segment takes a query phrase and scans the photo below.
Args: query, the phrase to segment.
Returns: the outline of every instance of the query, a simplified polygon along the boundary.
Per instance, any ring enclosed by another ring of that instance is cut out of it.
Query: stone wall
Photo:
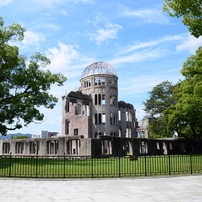
[[[105,155],[154,155],[177,154],[187,154],[191,153],[191,146],[187,140],[183,139],[174,139],[170,138],[166,139],[157,139],[135,138],[128,138],[105,136],[99,136],[95,139],[96,138],[83,138],[83,136],[61,136],[63,137],[39,138],[30,139],[4,140],[0,140],[0,155],[12,154],[15,155],[37,155],[44,156],[48,155],[61,156],[65,155],[68,156],[82,156]],[[198,152],[202,152],[201,141],[200,143]]]

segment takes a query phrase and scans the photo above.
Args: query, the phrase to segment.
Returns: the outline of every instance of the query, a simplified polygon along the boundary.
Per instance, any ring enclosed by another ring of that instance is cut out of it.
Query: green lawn
[[[0,162],[0,177],[29,177],[52,178],[78,178],[85,177],[83,178],[100,177],[126,177],[145,176],[166,175],[187,174],[198,173],[202,172],[202,155],[163,155],[161,156],[141,156],[136,160],[131,161],[129,156],[123,157],[97,158],[87,158],[67,159],[67,157],[58,159],[59,158],[41,157],[35,158],[37,157],[16,158],[8,156],[3,156]]]

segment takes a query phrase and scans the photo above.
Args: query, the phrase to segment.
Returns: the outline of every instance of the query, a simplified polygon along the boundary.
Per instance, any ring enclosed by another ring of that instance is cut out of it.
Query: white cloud
[[[60,14],[67,16],[69,14],[65,11],[61,11]]]
[[[162,10],[153,9],[149,9],[139,10],[131,11],[127,9],[126,9],[124,14],[127,16],[132,16],[140,18],[149,23],[165,24],[169,24],[169,19],[164,16],[162,12]]]
[[[110,23],[106,25],[105,28],[99,28],[97,29],[97,33],[95,33],[91,34],[90,40],[92,41],[96,41],[96,45],[97,43],[98,45],[102,42],[108,39],[113,39],[117,37],[117,33],[121,28],[122,30],[122,26],[121,26],[117,24],[112,24]]]
[[[25,46],[31,45],[38,46],[40,45],[40,42],[45,40],[44,36],[42,36],[44,35],[40,33],[36,33],[32,31],[26,31],[24,34],[24,38],[22,42]]]
[[[122,96],[125,95],[129,95],[147,93],[147,92],[152,90],[153,87],[164,81],[168,80],[173,82],[174,85],[176,83],[180,80],[178,79],[183,79],[182,75],[180,73],[176,74],[176,69],[171,69],[173,70],[162,71],[162,72],[150,75],[139,75],[138,77],[134,77],[130,79],[127,79],[127,81],[124,81],[119,84],[123,87],[119,88],[120,93],[118,93]]]
[[[164,49],[157,48],[152,50],[148,49],[141,51],[133,53],[129,55],[123,56],[119,56],[109,61],[109,63],[115,65],[115,64],[126,63],[130,63],[146,61],[156,58],[159,58],[166,55],[168,52],[168,51]]]
[[[175,41],[180,41],[184,40],[186,34],[183,34],[181,35],[167,36],[158,40],[146,42],[142,42],[140,43],[136,42],[136,43],[131,45],[127,47],[124,47],[119,53],[119,55],[128,53],[136,50],[139,49],[150,47],[161,44],[162,43],[170,42]]]
[[[187,35],[184,39],[182,43],[176,47],[176,50],[179,51],[188,50],[191,54],[195,54],[195,51],[199,48],[197,47],[202,46],[202,37],[196,38],[194,36],[187,34]]]
[[[7,5],[13,2],[13,0],[0,0],[0,5]]]
[[[41,27],[54,30],[55,31],[60,31],[60,29],[61,29],[59,25],[55,24],[43,24],[43,25],[39,27]]]
[[[50,69],[55,70],[63,70],[63,71],[67,70],[67,67],[71,64],[72,60],[80,59],[79,58],[79,53],[75,50],[73,46],[70,46],[59,42],[58,45],[60,47],[49,48],[46,55],[51,61]]]

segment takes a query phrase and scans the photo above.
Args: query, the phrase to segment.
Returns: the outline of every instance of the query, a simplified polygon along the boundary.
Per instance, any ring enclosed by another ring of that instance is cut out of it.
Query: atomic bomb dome
[[[113,66],[105,62],[96,62],[94,63],[93,63],[87,67],[86,67],[82,73],[81,78],[94,74],[108,74],[117,75],[116,72],[116,71]]]
[[[136,128],[136,117],[134,107],[130,104],[123,102],[124,101],[118,102],[118,77],[115,68],[111,65],[106,62],[96,62],[91,64],[85,68],[81,75],[80,83],[81,85],[75,92],[71,92],[67,95],[63,97],[63,120],[62,133],[65,135],[76,136],[81,135],[85,138],[97,138],[101,136],[106,136],[125,137],[123,138],[132,137],[137,137]],[[104,143],[103,149],[107,149],[105,143]]]

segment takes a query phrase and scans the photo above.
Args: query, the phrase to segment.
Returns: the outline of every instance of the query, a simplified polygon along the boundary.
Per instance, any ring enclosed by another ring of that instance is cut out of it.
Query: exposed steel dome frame
[[[96,74],[108,74],[117,75],[115,70],[113,66],[105,62],[97,62],[93,63],[87,67],[85,69],[82,73],[81,78],[83,78],[89,75]]]

